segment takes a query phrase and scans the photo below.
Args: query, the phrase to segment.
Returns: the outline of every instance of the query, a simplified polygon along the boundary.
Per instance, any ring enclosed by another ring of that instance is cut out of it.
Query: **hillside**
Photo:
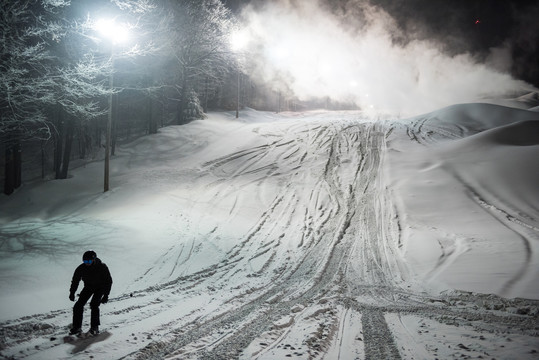
[[[488,104],[463,104],[408,119],[372,119],[359,112],[268,113],[245,110],[237,121],[230,113],[214,113],[189,125],[168,127],[119,148],[111,164],[111,192],[102,193],[103,163],[95,162],[72,171],[68,180],[27,183],[12,196],[0,198],[1,268],[0,354],[4,357],[40,359],[87,358],[88,354],[58,340],[69,330],[72,305],[67,298],[70,279],[85,250],[92,248],[111,270],[114,281],[110,302],[102,306],[102,328],[113,336],[88,348],[94,358],[112,359],[197,358],[209,359],[342,358],[433,358],[474,357],[534,359],[539,348],[537,335],[539,258],[539,173],[539,113]]]

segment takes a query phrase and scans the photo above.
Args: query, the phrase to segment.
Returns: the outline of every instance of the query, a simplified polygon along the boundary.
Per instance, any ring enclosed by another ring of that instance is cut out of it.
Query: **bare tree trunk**
[[[56,179],[66,179],[67,177],[70,159],[75,127],[74,119],[66,119],[62,106],[58,104],[56,113],[57,121],[57,132],[55,142],[54,164],[55,176]]]
[[[62,158],[62,163],[61,170],[59,179],[65,179],[67,178],[70,159],[73,140],[74,130],[74,120],[66,121],[65,128],[66,128],[65,133],[65,145]]]
[[[205,85],[204,94],[204,106],[203,108],[205,113],[209,112],[208,111],[208,106],[209,88],[209,79],[207,75],[205,78],[205,82],[204,87]]]
[[[11,143],[6,145],[5,154],[5,169],[4,192],[7,196],[8,195],[12,194],[16,188],[20,187],[22,180],[22,164],[21,149],[20,142],[16,141],[15,143]]]
[[[45,140],[42,140],[41,143],[41,178],[44,179],[46,174],[46,155],[45,144]]]
[[[182,71],[182,85],[180,91],[181,91],[179,99],[178,108],[177,121],[177,125],[179,125],[183,124],[185,119],[185,115],[184,113],[187,107],[187,82],[187,72],[184,68]]]
[[[149,134],[156,134],[157,132],[157,118],[156,113],[157,107],[153,105],[155,101],[152,96],[148,96],[149,102],[149,107],[148,105],[149,111],[149,115],[148,113],[149,119],[149,129],[148,127]]]
[[[94,122],[95,126],[95,146],[99,149],[100,149],[102,145],[101,142],[101,128],[99,120]]]
[[[86,142],[87,138],[86,137],[86,128],[81,125],[78,130],[78,149],[79,159],[85,159],[86,157],[86,151],[88,147],[88,145]]]
[[[185,102],[184,95],[184,91],[182,90],[178,103],[177,109],[177,125],[181,125],[183,123],[184,115],[184,108],[185,110],[184,103]]]
[[[6,146],[5,153],[5,166],[4,189],[4,194],[8,195],[12,194],[15,188],[14,183],[14,159],[12,150],[10,146]]]
[[[21,144],[22,143],[18,142],[14,145],[13,149],[14,155],[15,184],[15,188],[19,188],[21,186],[22,182],[22,151]]]
[[[61,163],[63,150],[64,128],[64,121],[61,107],[58,103],[57,107],[56,116],[57,132],[55,138],[54,160],[54,164],[55,178],[60,180],[61,176]]]
[[[115,155],[115,150],[117,139],[117,129],[119,114],[118,107],[119,101],[118,96],[119,98],[119,94],[114,94],[113,97],[112,114],[112,122],[111,127],[112,125],[111,144],[111,151],[110,155],[113,156]]]

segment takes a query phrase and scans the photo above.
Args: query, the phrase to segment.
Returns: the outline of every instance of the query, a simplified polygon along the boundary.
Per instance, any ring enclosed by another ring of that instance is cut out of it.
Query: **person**
[[[80,335],[82,323],[84,307],[88,300],[92,297],[90,302],[91,314],[91,318],[90,335],[96,335],[99,333],[100,317],[100,312],[99,307],[101,303],[107,303],[112,285],[112,278],[108,268],[98,257],[94,251],[90,250],[83,253],[83,263],[76,268],[71,283],[69,298],[71,301],[75,301],[75,293],[81,279],[85,284],[79,295],[79,297],[73,308],[73,320],[72,327],[70,331],[70,335]]]

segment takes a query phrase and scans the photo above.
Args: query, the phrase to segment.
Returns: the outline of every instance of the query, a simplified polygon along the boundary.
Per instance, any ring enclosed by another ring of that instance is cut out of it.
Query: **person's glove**
[[[108,295],[104,295],[101,300],[101,303],[104,304],[108,302]]]
[[[75,294],[71,293],[70,292],[69,299],[71,301],[75,301]]]

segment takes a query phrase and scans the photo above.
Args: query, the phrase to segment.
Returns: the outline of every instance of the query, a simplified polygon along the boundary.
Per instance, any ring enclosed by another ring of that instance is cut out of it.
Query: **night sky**
[[[519,0],[515,1],[505,0],[370,0],[370,4],[381,7],[395,19],[402,32],[394,37],[396,41],[424,40],[428,39],[440,43],[445,52],[451,55],[462,53],[470,53],[481,63],[491,54],[491,48],[501,48],[507,54],[505,64],[500,64],[500,70],[511,73],[515,78],[523,80],[539,88],[539,0]],[[367,0],[322,0],[323,6],[328,7],[329,11],[347,13],[346,22],[362,21],[354,10]],[[235,12],[240,12],[242,7],[248,4],[263,5],[268,2],[261,0],[222,0],[225,4]],[[285,2],[292,3],[306,0],[289,0]]]
[[[509,69],[514,76],[539,87],[539,2],[535,0],[520,0],[516,1],[502,0],[408,0],[404,1],[394,0],[372,0],[372,3],[382,7],[394,17],[405,32],[431,38],[443,42],[447,47],[447,51],[456,53],[469,52],[479,57],[487,56],[491,48],[508,46],[512,59],[512,64]]]

